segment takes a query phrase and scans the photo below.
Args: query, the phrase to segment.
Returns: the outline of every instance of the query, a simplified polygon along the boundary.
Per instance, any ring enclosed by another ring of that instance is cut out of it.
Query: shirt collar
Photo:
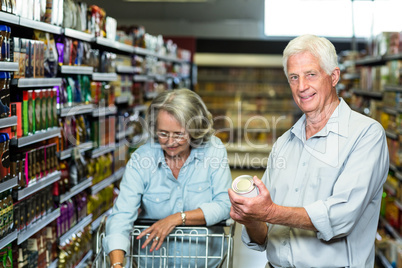
[[[349,120],[351,112],[350,108],[343,99],[344,98],[339,98],[340,102],[334,111],[324,128],[313,136],[327,136],[331,132],[346,137],[348,136]],[[291,139],[295,136],[301,140],[303,140],[305,129],[305,121],[306,117],[304,113],[301,118],[293,125],[290,131],[292,132]]]

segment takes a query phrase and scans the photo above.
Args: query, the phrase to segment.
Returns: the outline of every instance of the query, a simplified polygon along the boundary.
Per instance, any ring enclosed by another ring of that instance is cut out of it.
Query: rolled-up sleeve
[[[260,245],[254,242],[252,242],[247,232],[245,227],[243,225],[242,230],[242,235],[241,237],[242,241],[247,248],[258,251],[265,251],[267,247],[268,239],[266,239],[264,244]]]
[[[211,176],[212,196],[212,202],[202,203],[199,207],[203,212],[207,226],[210,226],[220,222],[222,220],[230,218],[230,206],[231,206],[228,194],[228,190],[231,186],[231,182],[232,180],[227,158],[227,154],[226,150],[221,142],[216,147],[212,146],[213,148],[208,155],[210,156],[205,159],[205,161],[208,161],[208,167],[211,171],[210,176]]]
[[[325,200],[321,201],[316,201],[311,204],[304,206],[313,224],[318,231],[317,237],[327,241],[335,237],[341,237],[349,234],[359,220],[366,208],[370,206],[378,206],[375,204],[370,204],[382,193],[382,186],[387,176],[389,164],[388,150],[384,131],[379,124],[372,124],[356,138],[356,141],[345,164],[342,172],[339,176],[333,188],[333,194]]]

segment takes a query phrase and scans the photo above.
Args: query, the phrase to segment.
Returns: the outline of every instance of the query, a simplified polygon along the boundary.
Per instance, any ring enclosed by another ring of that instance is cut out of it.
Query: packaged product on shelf
[[[20,50],[19,63],[18,78],[24,78],[25,76],[25,69],[26,63],[25,65],[26,57],[26,50],[27,46],[26,45],[27,39],[23,38],[20,38],[19,42],[20,44]]]
[[[3,165],[7,164],[4,162],[3,164],[3,154],[5,158],[8,151],[7,144],[8,144],[7,137],[7,136],[0,133],[0,161],[1,159],[0,168],[0,182],[2,182],[6,180],[9,172],[7,167]]]
[[[85,161],[82,156],[78,149],[75,146],[72,151],[71,160],[69,164],[69,170],[70,184],[72,188],[87,178],[88,173]]]
[[[30,78],[33,77],[33,72],[32,59],[33,51],[32,40],[27,39],[25,45],[26,43],[26,47],[25,68],[25,76],[26,78]]]
[[[13,37],[13,61],[19,64],[20,62],[21,46],[20,42],[20,38],[18,37]],[[20,67],[15,71],[14,72],[14,78],[20,78]]]
[[[0,261],[1,267],[8,268],[13,268],[12,248],[10,243],[9,245],[7,245],[1,249],[0,250]]]
[[[40,65],[40,77],[55,77],[57,74],[57,58],[58,58],[55,41],[53,35],[49,33],[36,30],[34,32],[34,38],[42,42],[39,43],[40,51],[39,59]]]
[[[20,214],[19,227],[19,232],[21,232],[25,230],[26,228],[26,215],[27,217],[26,211],[27,209],[26,204],[26,200],[24,199],[20,201],[19,202],[19,210]]]
[[[0,72],[0,118],[4,117],[8,117],[10,112],[9,99],[10,95],[9,89],[6,85],[8,81],[7,80],[7,73],[9,72]]]
[[[8,54],[7,56],[8,39],[7,41],[8,35],[9,27],[5,25],[0,25],[0,36],[1,34],[0,43],[1,50],[0,57],[0,61],[7,61],[7,60]]]

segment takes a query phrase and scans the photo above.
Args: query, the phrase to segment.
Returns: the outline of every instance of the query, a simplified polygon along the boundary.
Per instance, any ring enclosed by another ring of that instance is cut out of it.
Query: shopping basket
[[[135,239],[141,232],[153,224],[155,220],[138,219],[134,224],[133,230],[129,233],[131,242],[129,254],[126,254],[125,267],[136,267],[140,268],[147,267],[163,268],[168,267],[192,267],[190,268],[203,267],[209,268],[218,267],[222,267],[231,268],[233,256],[233,238],[235,230],[235,222],[231,219],[225,220],[213,226],[178,226],[166,237],[162,246],[158,251],[149,252],[150,244],[145,249],[141,249],[141,242],[147,238],[147,236],[140,240]],[[103,249],[102,241],[105,236],[105,225],[106,217],[104,217],[97,231],[95,250],[96,256],[93,262],[93,267],[98,268],[110,268],[110,263],[109,258]]]

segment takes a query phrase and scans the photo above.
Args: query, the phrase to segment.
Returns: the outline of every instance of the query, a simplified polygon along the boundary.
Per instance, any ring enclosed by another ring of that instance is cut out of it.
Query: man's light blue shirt
[[[389,166],[389,157],[385,133],[381,125],[376,121],[351,110],[341,98],[340,103],[323,129],[309,139],[305,139],[305,115],[302,116],[294,126],[277,140],[269,157],[268,167],[262,179],[269,191],[274,203],[285,206],[305,208],[317,232],[277,225],[269,224],[267,244],[259,245],[251,242],[247,232],[243,229],[242,241],[249,247],[261,251],[266,250],[268,261],[276,267],[374,267],[375,250],[374,243],[377,228],[382,194],[382,187],[387,177]]]
[[[177,212],[193,210],[200,208],[203,212],[208,227],[230,217],[230,203],[227,191],[231,184],[232,180],[228,163],[226,149],[220,140],[213,135],[206,144],[196,148],[192,148],[190,155],[181,169],[177,179],[173,175],[165,160],[163,151],[158,143],[150,141],[143,145],[133,153],[127,165],[120,187],[121,191],[114,205],[112,213],[108,218],[106,224],[106,237],[103,242],[105,250],[108,254],[111,250],[120,249],[129,252],[130,241],[129,234],[133,227],[133,222],[138,218],[138,208],[142,208],[141,218],[156,219],[162,219]]]

